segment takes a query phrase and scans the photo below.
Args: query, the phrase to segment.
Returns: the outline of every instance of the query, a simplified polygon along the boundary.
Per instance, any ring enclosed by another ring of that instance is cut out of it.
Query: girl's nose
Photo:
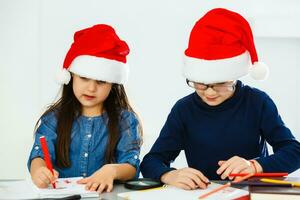
[[[88,84],[88,90],[91,91],[95,91],[97,87],[97,81],[93,80],[90,80]]]

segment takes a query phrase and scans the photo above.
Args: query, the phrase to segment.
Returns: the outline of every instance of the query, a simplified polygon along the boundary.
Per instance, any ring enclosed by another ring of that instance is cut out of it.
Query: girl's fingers
[[[106,192],[107,190],[107,192],[111,192],[113,188],[113,184],[111,183],[109,184],[108,185]]]
[[[88,183],[89,179],[88,178],[84,178],[79,180],[76,182],[80,184],[84,184]]]
[[[46,169],[41,172],[46,176],[49,181],[49,183],[55,181],[55,178],[49,169]]]
[[[89,190],[92,191],[97,191],[95,190],[100,189],[98,188],[100,184],[95,182],[93,183],[92,184]]]
[[[97,191],[98,193],[102,193],[106,186],[106,184],[102,183],[103,184],[99,184],[101,185],[99,186]]]
[[[91,182],[87,182],[85,188],[86,190],[90,190],[91,187],[93,183]]]
[[[36,182],[38,187],[41,188],[47,188],[48,186],[49,185],[45,182],[44,181],[42,178],[43,177],[38,177],[36,181],[38,182]]]
[[[51,183],[51,179],[48,177],[47,172],[46,174],[43,170],[42,172],[39,176],[44,183],[49,184]]]
[[[59,176],[59,172],[55,170],[54,171],[54,176],[56,180]]]

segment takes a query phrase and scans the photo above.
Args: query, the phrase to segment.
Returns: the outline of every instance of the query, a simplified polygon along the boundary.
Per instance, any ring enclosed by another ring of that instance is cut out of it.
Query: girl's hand
[[[217,174],[221,175],[221,179],[224,179],[228,177],[231,181],[234,177],[229,177],[229,174],[234,173],[259,173],[263,171],[261,166],[257,161],[253,160],[255,165],[254,167],[252,163],[251,165],[251,162],[243,158],[236,156],[234,156],[226,161],[222,160],[218,162],[219,168],[217,171]]]
[[[32,176],[31,177],[34,184],[39,188],[47,188],[50,183],[54,183],[56,180],[58,178],[59,174],[57,171],[53,169],[54,173],[54,175],[53,176],[51,172],[47,167],[43,166],[39,168],[32,174]]]
[[[85,190],[96,191],[99,193],[101,193],[105,191],[107,192],[111,192],[113,188],[113,182],[116,176],[116,170],[114,166],[113,168],[113,165],[106,164],[108,165],[105,165],[98,170],[89,177],[81,179],[76,183],[82,184],[86,184],[85,188],[87,189]]]
[[[161,180],[164,183],[178,187],[187,190],[192,190],[198,188],[206,188],[209,181],[201,172],[195,169],[186,167],[182,169],[174,170],[168,172],[162,175]]]

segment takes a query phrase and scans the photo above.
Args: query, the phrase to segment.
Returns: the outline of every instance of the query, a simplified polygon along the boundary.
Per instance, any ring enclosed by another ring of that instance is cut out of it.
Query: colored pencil
[[[203,199],[219,191],[231,186],[231,182],[227,182],[227,183],[221,186],[216,188],[209,192],[198,197],[198,199]],[[246,175],[245,176],[236,178],[233,182],[232,180],[232,183],[237,183],[247,179],[253,176],[254,174],[255,173],[251,173]]]
[[[289,184],[293,186],[294,187],[300,187],[300,182],[287,181],[283,180],[270,179],[266,178],[263,178],[259,180],[266,183],[282,184],[285,185],[285,184]]]
[[[41,136],[40,139],[40,141],[42,149],[44,155],[44,159],[47,167],[51,172],[53,176],[54,174],[53,168],[52,166],[51,159],[48,148],[47,143],[45,137],[46,136]],[[56,184],[54,183],[52,183],[52,185],[54,189],[56,188]]]
[[[282,172],[278,173],[256,173],[252,176],[255,177],[283,177],[288,175],[288,173]],[[248,174],[249,173],[232,173],[228,175],[231,177],[244,176]]]

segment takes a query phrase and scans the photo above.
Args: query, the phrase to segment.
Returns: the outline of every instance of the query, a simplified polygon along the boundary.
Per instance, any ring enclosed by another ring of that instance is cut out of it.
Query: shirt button
[[[35,146],[35,148],[33,149],[38,150],[39,148],[39,146]]]
[[[135,154],[134,159],[138,159],[138,156],[136,155]]]
[[[82,176],[85,177],[86,175],[86,173],[83,173]]]
[[[87,137],[90,138],[91,138],[91,134],[88,134]]]
[[[88,157],[88,153],[86,153],[85,152],[84,157]]]
[[[88,121],[91,121],[92,119],[93,118],[88,118]]]

